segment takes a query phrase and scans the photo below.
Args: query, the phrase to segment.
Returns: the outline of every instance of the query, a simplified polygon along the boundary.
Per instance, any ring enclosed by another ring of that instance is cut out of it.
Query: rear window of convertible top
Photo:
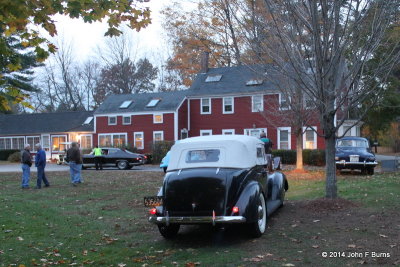
[[[191,163],[210,162],[218,162],[219,160],[220,154],[220,150],[218,149],[206,149],[202,150],[191,150],[187,152],[186,157],[186,163]]]

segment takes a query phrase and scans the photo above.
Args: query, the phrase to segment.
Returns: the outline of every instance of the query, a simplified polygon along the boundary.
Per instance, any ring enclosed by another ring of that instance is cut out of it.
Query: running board
[[[269,200],[271,201],[267,201],[267,211],[268,215],[270,215],[275,211],[281,206],[281,200]]]

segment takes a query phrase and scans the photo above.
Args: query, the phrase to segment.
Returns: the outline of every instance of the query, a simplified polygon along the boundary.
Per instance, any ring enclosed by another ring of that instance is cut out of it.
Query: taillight
[[[147,156],[144,156],[145,159],[147,159]]]
[[[239,208],[236,206],[234,206],[232,210],[233,213],[235,214],[239,213]]]
[[[149,210],[149,212],[151,215],[155,215],[157,213],[157,209],[155,208],[153,208]]]

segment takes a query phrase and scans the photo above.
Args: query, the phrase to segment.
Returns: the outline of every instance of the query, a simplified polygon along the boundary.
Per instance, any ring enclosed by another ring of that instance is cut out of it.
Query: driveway
[[[11,163],[7,164],[1,164],[0,167],[0,173],[5,172],[22,172],[21,165],[17,163]],[[63,171],[69,171],[69,166],[67,165],[60,165],[49,163],[48,163],[45,170],[46,172]],[[159,172],[163,171],[157,166],[159,165],[143,165],[141,166],[137,166],[132,168],[131,171],[152,171]],[[37,168],[33,166],[31,168],[31,172],[36,172]],[[117,168],[104,168],[104,170],[117,170]],[[93,168],[91,168],[83,171],[89,171],[97,171]]]

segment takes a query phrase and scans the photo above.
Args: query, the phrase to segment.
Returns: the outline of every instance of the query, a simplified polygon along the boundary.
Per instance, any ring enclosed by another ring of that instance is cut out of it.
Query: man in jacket
[[[77,143],[76,142],[72,142],[71,146],[72,147],[67,150],[67,161],[69,162],[70,170],[70,174],[72,185],[75,186],[82,182],[81,176],[82,162],[81,153]]]
[[[101,147],[100,149],[97,144],[93,150],[94,159],[96,170],[98,170],[100,168],[101,171],[103,168],[102,163],[103,159]]]
[[[24,146],[24,150],[21,151],[21,155],[22,175],[22,184],[21,188],[24,189],[29,189],[30,172],[30,168],[32,164],[32,161],[30,151],[30,146],[31,145],[27,144]]]
[[[44,150],[43,151],[40,143],[39,143],[35,145],[35,146],[37,153],[35,159],[35,165],[37,168],[37,187],[36,185],[35,189],[41,189],[41,185],[42,181],[44,182],[45,186],[45,187],[49,187],[50,185],[47,179],[45,174],[46,160],[46,154]]]

